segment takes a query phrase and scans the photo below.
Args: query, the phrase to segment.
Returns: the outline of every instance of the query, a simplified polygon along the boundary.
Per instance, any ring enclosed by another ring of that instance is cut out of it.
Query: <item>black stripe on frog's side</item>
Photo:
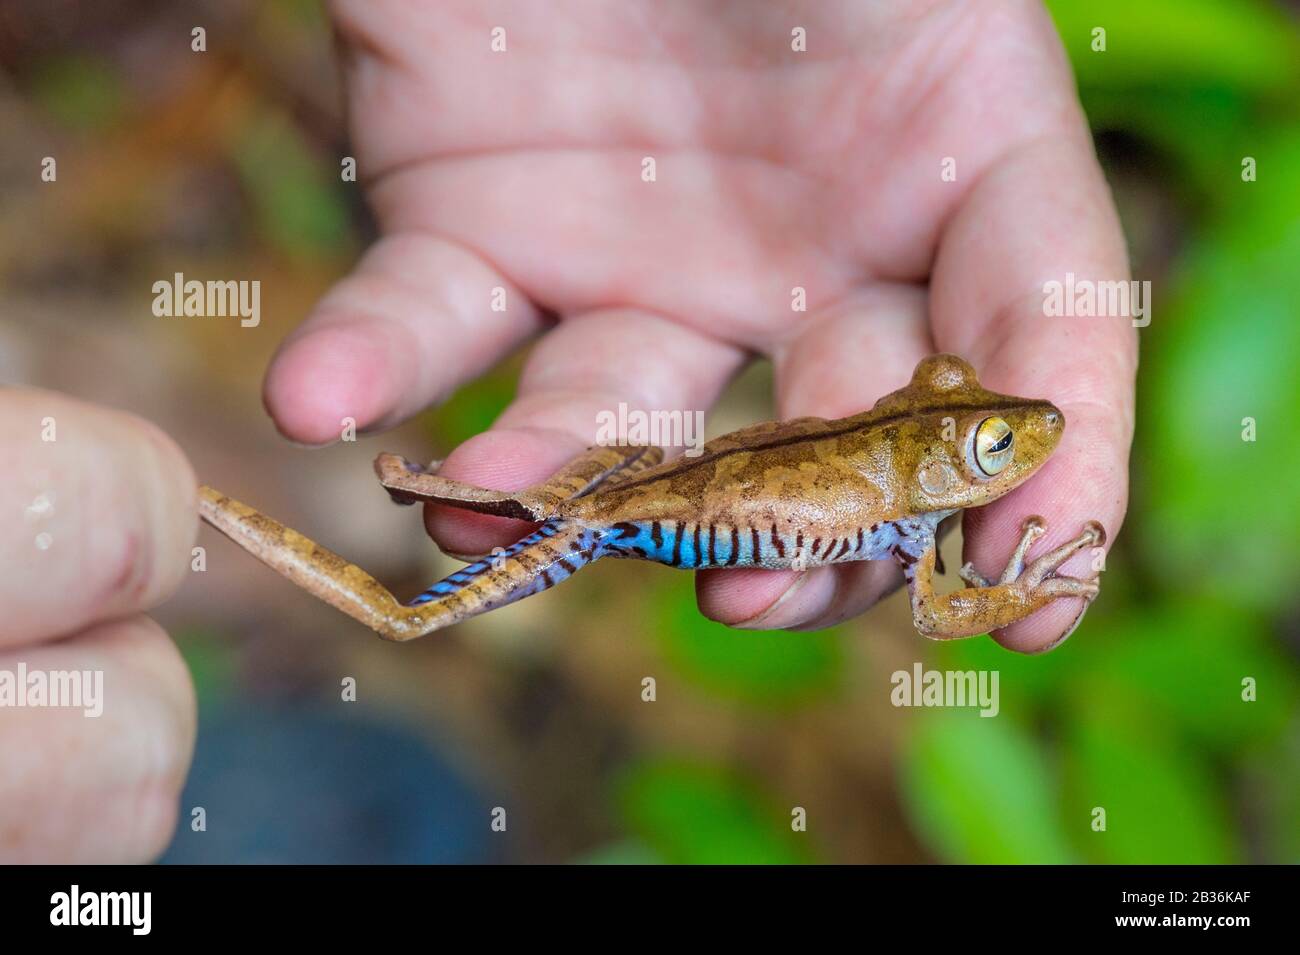
[[[612,556],[637,557],[685,569],[699,569],[713,567],[744,567],[763,566],[773,552],[758,528],[670,521],[644,522],[618,522],[602,534],[600,546],[602,553]]]
[[[785,547],[778,530],[777,526],[773,524],[771,530],[771,541],[776,550],[778,557],[783,559],[785,556]]]

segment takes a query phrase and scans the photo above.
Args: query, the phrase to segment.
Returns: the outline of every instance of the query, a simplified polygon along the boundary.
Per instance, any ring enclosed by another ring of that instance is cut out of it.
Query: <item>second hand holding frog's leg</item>
[[[1104,544],[1105,534],[1100,524],[1089,522],[1078,537],[1036,559],[1026,567],[1024,561],[1031,546],[1045,531],[1045,524],[1038,516],[1024,521],[1021,538],[999,582],[990,582],[968,564],[958,573],[970,587],[943,596],[935,594],[933,587],[936,548],[931,543],[920,550],[919,556],[910,553],[900,557],[911,594],[915,626],[926,636],[943,639],[975,635],[999,629],[1027,616],[1058,597],[1073,596],[1091,599],[1099,590],[1096,581],[1053,575],[1054,571],[1080,549]]]

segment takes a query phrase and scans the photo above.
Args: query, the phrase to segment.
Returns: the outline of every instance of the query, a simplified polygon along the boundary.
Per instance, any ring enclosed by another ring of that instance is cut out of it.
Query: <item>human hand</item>
[[[455,449],[442,468],[446,476],[507,491],[535,483],[594,441],[598,413],[624,402],[643,410],[706,409],[753,353],[774,360],[779,417],[838,417],[859,411],[906,382],[920,357],[938,350],[971,360],[986,388],[1056,402],[1069,423],[1062,444],[1034,480],[965,519],[965,557],[986,571],[1002,567],[1028,513],[1046,517],[1049,548],[1097,518],[1113,538],[1125,511],[1137,342],[1127,319],[1045,318],[1042,284],[1065,276],[1127,280],[1125,244],[1053,25],[1038,2],[814,3],[774,6],[572,2],[537,7],[464,1],[425,7],[388,0],[339,0],[331,6],[343,43],[354,140],[383,237],[284,345],[267,375],[265,402],[283,433],[302,442],[329,442],[349,415],[365,430],[382,430],[445,396],[539,333],[513,403],[490,430]],[[704,613],[735,626],[824,627],[861,612],[902,580],[893,564],[870,561],[808,571],[716,571],[698,575]],[[524,534],[519,523],[433,508],[425,515],[432,535],[450,552],[481,553]],[[1059,643],[1081,608],[1065,598],[994,636],[1007,647],[1034,652]],[[791,52],[790,30],[806,27],[809,53]],[[491,52],[491,30],[504,26],[508,52]],[[794,287],[807,289],[807,312],[790,310]],[[641,180],[644,156],[656,157],[656,182]],[[490,308],[494,287],[506,289],[507,310]],[[1060,571],[1087,576],[1087,554]],[[945,156],[956,162],[956,181],[941,178]]]
[[[197,528],[196,481],[187,460],[170,439],[146,421],[45,390],[0,388],[0,582],[0,682],[30,705],[0,705],[0,750],[5,756],[0,778],[0,862],[98,862],[147,861],[160,854],[173,836],[179,794],[193,749],[196,704],[189,672],[164,630],[141,612],[166,599],[186,575]],[[33,685],[18,681],[21,673],[51,682],[58,671],[91,674],[79,683],[80,707],[34,706]]]

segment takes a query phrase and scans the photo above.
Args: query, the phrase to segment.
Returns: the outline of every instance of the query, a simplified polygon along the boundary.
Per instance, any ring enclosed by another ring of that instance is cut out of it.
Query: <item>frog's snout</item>
[[[1039,419],[1043,440],[1049,451],[1057,445],[1065,429],[1065,417],[1058,407],[1049,404],[1043,410]]]

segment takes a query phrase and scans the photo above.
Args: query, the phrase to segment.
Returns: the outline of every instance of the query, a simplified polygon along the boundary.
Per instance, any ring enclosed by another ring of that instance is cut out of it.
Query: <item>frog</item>
[[[882,397],[869,410],[840,419],[808,417],[752,425],[706,442],[698,454],[666,460],[663,448],[641,445],[592,446],[542,483],[515,492],[478,487],[440,475],[441,462],[424,465],[384,452],[373,463],[380,484],[397,504],[435,503],[484,514],[533,522],[537,528],[516,542],[475,559],[404,603],[367,572],[300,533],[205,485],[199,489],[200,516],[209,524],[297,585],[391,641],[405,642],[549,589],[601,557],[633,559],[685,570],[756,568],[805,572],[817,567],[859,560],[893,560],[903,569],[916,631],[935,640],[968,637],[1004,628],[1061,598],[1080,598],[1084,611],[1099,592],[1099,580],[1062,575],[1059,568],[1080,550],[1105,544],[1103,525],[1089,520],[1076,537],[1030,560],[1032,546],[1047,530],[1042,517],[1027,516],[1006,567],[997,579],[984,578],[969,562],[957,573],[966,587],[941,595],[935,589],[942,524],[957,513],[994,502],[1031,478],[1055,451],[1065,430],[1065,416],[1051,401],[995,393],[982,387],[971,364],[954,354],[922,358],[905,386]]]

